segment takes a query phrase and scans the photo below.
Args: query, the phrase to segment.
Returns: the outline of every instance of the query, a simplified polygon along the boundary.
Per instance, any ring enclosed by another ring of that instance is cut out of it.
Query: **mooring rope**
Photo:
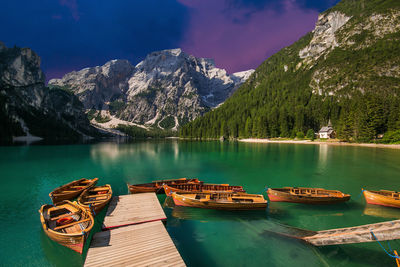
[[[360,193],[357,197],[353,198],[353,200],[357,200],[361,198],[362,195],[365,190],[363,188]]]
[[[158,193],[162,190],[164,190],[163,185],[165,185],[165,183],[163,183],[161,187],[156,190],[156,195]]]
[[[385,253],[389,256],[393,258],[400,259],[400,257],[396,255],[392,254],[394,255],[391,254],[387,251],[376,237],[372,230],[370,228],[370,231],[375,240],[376,240]],[[393,251],[390,246],[389,242],[387,242],[391,253],[393,253]]]
[[[266,193],[269,187],[267,186],[262,190],[264,191],[260,191],[262,192],[257,194],[262,195],[265,191]]]
[[[94,209],[92,205],[93,204],[89,204],[89,208],[91,211],[94,217],[95,216],[96,216],[95,210]]]

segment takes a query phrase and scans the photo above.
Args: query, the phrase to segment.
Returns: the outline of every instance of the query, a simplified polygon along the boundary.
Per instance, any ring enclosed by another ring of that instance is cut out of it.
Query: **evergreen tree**
[[[313,129],[309,129],[306,134],[306,137],[309,139],[314,140],[315,138],[315,134]]]
[[[251,117],[248,117],[246,121],[245,128],[244,137],[247,138],[251,137],[252,135],[252,122]]]

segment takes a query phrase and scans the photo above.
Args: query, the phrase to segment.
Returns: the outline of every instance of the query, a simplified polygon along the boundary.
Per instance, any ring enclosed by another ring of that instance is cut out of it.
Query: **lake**
[[[400,213],[397,209],[366,205],[360,188],[397,190],[400,173],[400,150],[343,146],[287,144],[255,144],[232,142],[196,142],[171,140],[125,143],[104,143],[80,145],[30,146],[0,147],[0,216],[1,241],[0,265],[9,266],[23,265],[40,266],[80,266],[84,261],[82,256],[49,240],[41,228],[38,211],[41,205],[51,202],[48,193],[57,186],[79,178],[100,178],[98,185],[110,183],[115,195],[128,194],[126,183],[141,183],[163,178],[195,177],[210,183],[228,183],[234,185],[243,185],[248,193],[262,193],[265,187],[301,186],[320,187],[340,190],[353,196],[349,203],[327,206],[315,206],[287,203],[271,203],[267,211],[233,212],[174,207],[165,197],[160,195],[159,199],[168,217],[166,227],[187,266],[372,266],[395,266],[394,261],[384,253],[377,243],[356,244],[316,248],[291,238],[284,237],[276,232],[286,233],[293,227],[315,230],[352,226],[400,218]],[[390,241],[392,248],[400,250],[400,241]],[[104,210],[97,219],[97,231],[104,215]]]

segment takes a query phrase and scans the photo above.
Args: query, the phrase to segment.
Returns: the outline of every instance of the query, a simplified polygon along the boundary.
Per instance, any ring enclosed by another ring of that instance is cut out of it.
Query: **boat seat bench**
[[[79,221],[72,222],[72,223],[60,226],[54,228],[53,230],[58,230],[66,228],[80,223],[86,222],[91,220],[92,219],[89,218]]]
[[[49,219],[52,220],[54,220],[52,221],[57,220],[63,218],[72,216],[73,215],[77,215],[80,213],[78,212],[73,212],[75,213],[70,213],[61,215],[57,217],[51,218]]]

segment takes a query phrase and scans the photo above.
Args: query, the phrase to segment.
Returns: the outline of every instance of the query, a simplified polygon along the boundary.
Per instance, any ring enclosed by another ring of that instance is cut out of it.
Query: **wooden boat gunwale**
[[[75,180],[69,183],[59,186],[49,193],[49,196],[54,204],[55,204],[64,200],[71,200],[71,199],[76,197],[77,196],[85,190],[93,186],[98,182],[98,178],[89,179],[85,178],[80,178],[82,179]],[[79,186],[83,188],[76,190],[67,190],[74,186],[74,184],[82,183],[83,182],[87,182],[87,185],[85,185]]]
[[[217,209],[236,210],[247,210],[266,209],[268,205],[268,201],[261,195],[241,193],[240,194],[228,192],[217,192],[205,193],[207,192],[179,194],[174,191],[171,195],[176,205],[181,206],[185,206],[199,208]],[[220,200],[216,201],[216,200],[209,197],[211,195],[219,197],[224,196],[226,197],[226,201]],[[243,200],[247,199],[252,201],[249,201],[236,202],[232,199],[235,197]],[[204,195],[207,197],[205,199],[197,198],[198,195]],[[260,199],[262,201],[253,201],[256,199]]]
[[[400,192],[389,190],[370,190],[362,189],[363,193],[365,191],[375,194],[379,194],[378,195],[386,197],[391,197],[385,194],[392,194],[391,198],[394,198],[393,194],[397,194],[399,198],[400,201]]]
[[[59,244],[82,254],[84,246],[88,236],[94,225],[94,219],[90,212],[80,206],[76,202],[72,202],[65,200],[53,205],[46,204],[41,206],[39,211],[41,224],[44,232],[50,239]],[[58,221],[60,217],[65,218],[70,217],[71,221],[69,221],[64,224],[58,225]],[[54,211],[59,211],[64,212],[64,209],[66,213],[56,214],[56,217],[51,218],[51,213]],[[48,225],[52,222],[53,226]],[[53,221],[57,218],[57,222]]]
[[[164,191],[167,196],[171,196],[173,191],[179,194],[192,193],[203,193],[201,192],[208,193],[224,192],[231,193],[236,193],[241,194],[246,192],[244,191],[242,186],[221,185],[219,184],[203,184],[199,185],[199,190],[193,190],[189,188],[196,186],[192,184],[193,185],[179,185],[176,187],[168,185],[163,185]],[[233,189],[227,190],[211,190],[207,189],[207,188],[214,185],[218,188],[225,188],[223,187],[229,188],[227,189],[231,188]],[[233,190],[237,187],[238,190],[241,189],[241,191]],[[184,187],[183,189],[178,187]],[[205,187],[206,189],[203,189]]]
[[[90,187],[83,191],[80,195],[77,200],[77,203],[82,207],[92,212],[90,209],[91,209],[90,204],[92,204],[92,208],[93,208],[96,214],[100,211],[111,201],[113,193],[111,186],[107,184],[103,186],[96,186]],[[99,192],[103,191],[107,191],[107,193],[94,195],[92,196],[93,198],[100,197],[106,197],[106,198],[98,200],[95,201],[97,202],[89,201],[84,201],[84,198],[89,196],[87,194],[92,191],[96,190],[97,188]]]
[[[53,205],[45,204],[40,208],[39,213],[41,214],[40,218],[42,223],[42,226],[46,227],[46,230],[50,231],[58,235],[71,236],[81,236],[83,232],[79,233],[74,234],[68,233],[64,233],[56,231],[48,227],[48,226],[44,218],[43,211],[46,206],[55,206]],[[94,220],[90,212],[87,212],[88,216],[92,218],[91,219],[93,223],[88,227],[83,230],[82,231],[86,233],[91,232],[89,231],[93,228],[94,222]],[[73,204],[75,203],[67,200],[64,201],[74,206],[80,206],[77,204]],[[83,207],[80,207],[80,210],[84,211]],[[63,202],[56,204],[58,205],[62,205]]]
[[[321,188],[295,187],[285,187],[281,188],[269,188],[266,190],[270,201],[275,202],[290,202],[294,203],[315,204],[331,204],[345,202],[349,200],[351,196],[350,194],[346,194],[338,190],[333,190]]]
[[[154,187],[158,186],[162,186],[163,184],[174,183],[180,184],[181,183],[200,183],[202,182],[197,179],[199,178],[180,178],[176,179],[172,179],[156,180],[148,183],[136,184],[131,184],[127,183],[128,186],[143,187],[147,187],[154,186]]]
[[[368,190],[362,189],[363,194],[365,199],[368,204],[384,206],[392,207],[396,208],[400,208],[400,192],[387,190]]]
[[[191,182],[201,182],[197,179],[199,178],[189,178],[183,177],[185,178],[169,179],[164,179],[152,181],[151,183],[161,183],[170,182],[183,181],[187,181],[194,180]]]
[[[131,184],[127,183],[127,186],[130,193],[142,193],[149,192],[164,193],[162,186],[162,185],[167,184],[167,185],[174,184],[192,184],[203,183],[197,179],[199,178],[179,178],[177,179],[171,179],[157,180],[149,183],[137,184]]]

